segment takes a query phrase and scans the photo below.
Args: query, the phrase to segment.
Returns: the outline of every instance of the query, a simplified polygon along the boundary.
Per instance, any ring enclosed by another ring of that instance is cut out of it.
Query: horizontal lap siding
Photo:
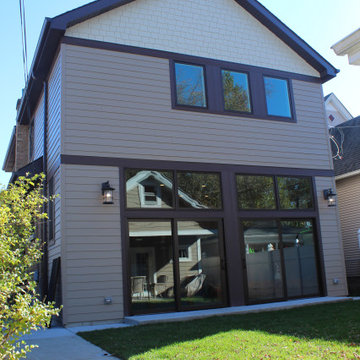
[[[63,269],[63,273],[66,278],[64,292],[64,301],[66,305],[64,309],[64,324],[87,323],[102,321],[115,321],[123,318],[122,260],[121,255],[119,191],[119,180],[118,167],[79,166],[62,165],[63,173],[63,188],[62,199],[64,207],[63,212],[64,229],[66,241],[63,245],[63,256],[66,260],[66,265]],[[108,180],[115,189],[114,205],[103,205],[101,195],[101,184]],[[112,297],[112,305],[104,305],[104,297]]]
[[[49,242],[48,251],[48,261],[49,281],[52,269],[52,264],[53,260],[61,256],[61,239],[62,241],[61,234],[61,196],[60,198],[61,190],[61,172],[60,167],[56,172],[53,177],[54,185],[54,194],[56,197],[54,201],[55,215],[54,222],[55,220],[54,239]]]
[[[62,80],[62,52],[60,52],[58,57],[55,62],[50,76],[48,82],[48,133],[47,137],[48,165],[48,171],[51,172],[56,170],[60,153],[61,135],[61,115],[62,96],[61,92]]]
[[[33,121],[34,121],[34,147],[33,156],[31,160],[30,158],[30,162],[35,160],[43,156],[44,140],[44,97],[42,92],[36,111],[35,112],[35,113]]]
[[[330,296],[343,296],[347,295],[347,286],[345,270],[343,246],[341,240],[340,225],[338,217],[338,207],[329,207],[323,197],[323,189],[335,188],[335,186],[333,178],[316,178],[316,184],[318,204],[319,208],[320,226],[323,248],[323,254],[325,266],[326,282],[329,297]],[[340,284],[334,284],[332,279],[338,279]]]
[[[360,229],[360,213],[359,209],[360,197],[360,176],[356,175],[351,177],[336,181],[338,203],[340,218],[344,250],[347,275],[349,277],[360,276],[360,246],[358,238],[358,229]]]
[[[66,45],[66,49],[64,62],[66,70],[65,79],[65,96],[64,153],[73,155],[98,156],[218,163],[230,163],[266,166],[271,165],[276,166],[327,169],[331,167],[325,128],[325,118],[320,85],[299,81],[293,81],[297,119],[297,124],[186,111],[171,110],[169,60],[124,53]]]

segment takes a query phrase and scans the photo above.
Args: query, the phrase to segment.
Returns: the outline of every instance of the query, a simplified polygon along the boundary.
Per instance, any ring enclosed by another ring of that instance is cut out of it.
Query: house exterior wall
[[[337,207],[329,207],[323,197],[323,190],[326,189],[331,188],[335,189],[335,185],[334,178],[318,177],[315,180],[317,192],[320,227],[322,239],[322,250],[325,268],[326,282],[328,296],[345,296],[348,294],[345,269],[344,252],[341,234],[340,224]],[[338,284],[334,284],[334,279],[338,279]]]
[[[360,175],[356,175],[336,181],[338,204],[340,217],[341,227],[345,257],[346,271],[348,277],[360,277],[360,246],[358,238],[358,229],[360,229],[360,213],[359,209],[360,193]]]
[[[329,152],[321,85],[297,80],[292,80],[297,120],[297,124],[233,116],[221,116],[214,114],[175,110],[171,109],[171,98],[169,60],[147,56],[62,44],[65,49],[63,55],[66,75],[64,83],[64,105],[66,115],[64,119],[63,153],[75,155],[173,160],[179,161],[243,164],[248,165],[294,167],[302,168],[327,169],[333,168]]]
[[[42,91],[42,93],[33,117],[34,127],[34,146],[33,155],[31,159],[29,159],[29,163],[43,156],[44,150],[43,152],[44,144],[44,94]]]
[[[64,308],[63,319],[65,326],[74,323],[82,323],[115,321],[123,319],[122,259],[121,248],[119,192],[115,191],[114,205],[102,205],[101,192],[101,183],[109,180],[112,185],[119,187],[119,172],[118,167],[61,165],[62,186],[63,222],[64,240],[62,244],[62,252],[63,300]],[[112,305],[104,305],[104,297],[112,297]]]
[[[66,32],[67,36],[77,37],[168,51],[230,61],[315,76],[320,76],[317,72],[274,34],[254,18],[242,7],[233,0],[216,0],[206,1],[198,0],[175,2],[171,0],[158,0],[152,1],[138,0],[71,27]]]

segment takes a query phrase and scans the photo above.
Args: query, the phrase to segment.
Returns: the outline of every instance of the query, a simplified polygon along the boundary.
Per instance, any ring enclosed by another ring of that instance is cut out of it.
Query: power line
[[[22,41],[23,67],[24,73],[25,86],[27,83],[28,77],[28,73],[27,52],[27,41],[26,28],[25,9],[25,5],[24,0],[19,0],[20,18],[21,29]]]

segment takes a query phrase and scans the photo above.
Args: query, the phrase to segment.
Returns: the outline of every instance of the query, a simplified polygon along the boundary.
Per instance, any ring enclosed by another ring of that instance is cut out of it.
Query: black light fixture
[[[328,205],[329,207],[333,207],[336,206],[336,193],[333,192],[332,188],[327,189],[323,190],[324,199],[328,201]]]
[[[111,187],[109,181],[102,183],[102,188],[103,204],[113,204],[113,192],[115,189]]]

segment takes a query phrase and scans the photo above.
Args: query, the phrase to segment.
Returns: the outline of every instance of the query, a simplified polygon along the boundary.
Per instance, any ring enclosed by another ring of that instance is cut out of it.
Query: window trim
[[[147,208],[161,208],[162,201],[161,194],[161,189],[160,185],[153,184],[149,182],[144,182],[141,184],[139,184],[140,205],[140,207]],[[148,192],[145,191],[145,186],[154,186],[155,190],[156,202],[152,203],[148,203],[146,199],[146,196]]]
[[[186,109],[192,109],[200,110],[204,111],[209,109],[209,99],[208,95],[207,76],[206,65],[204,64],[181,61],[178,61],[174,60],[173,63],[172,67],[173,73],[173,83],[174,85],[172,87],[174,94],[173,93],[174,99],[174,103],[176,107],[176,108],[180,108],[184,107]],[[205,106],[199,106],[183,104],[179,104],[177,101],[178,97],[177,96],[177,92],[176,71],[176,64],[180,64],[192,66],[201,67],[203,70],[203,77],[205,97]]]

